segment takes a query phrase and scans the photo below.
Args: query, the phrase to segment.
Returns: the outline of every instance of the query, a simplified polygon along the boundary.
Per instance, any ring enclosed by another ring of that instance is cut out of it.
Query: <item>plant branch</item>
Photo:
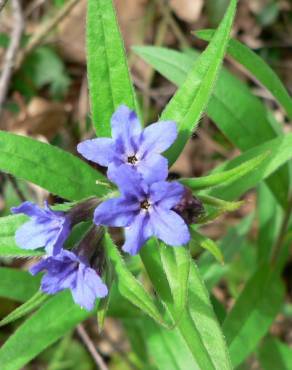
[[[0,118],[2,112],[4,103],[5,103],[14,66],[16,55],[20,46],[21,38],[23,32],[24,26],[24,22],[21,4],[20,0],[12,0],[13,23],[13,27],[11,35],[11,40],[7,50],[5,54],[4,59],[2,71],[0,78]]]
[[[103,359],[96,349],[95,346],[90,338],[87,333],[82,324],[79,324],[76,329],[78,334],[85,345],[87,349],[93,358],[96,364],[99,368],[101,370],[108,370],[108,368],[105,363]]]

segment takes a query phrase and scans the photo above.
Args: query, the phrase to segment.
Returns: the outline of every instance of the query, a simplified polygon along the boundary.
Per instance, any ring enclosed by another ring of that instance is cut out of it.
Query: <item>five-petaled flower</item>
[[[62,250],[58,255],[45,258],[31,268],[30,272],[34,275],[44,270],[48,271],[43,277],[41,283],[41,290],[48,294],[54,294],[65,289],[70,288],[74,302],[89,311],[91,311],[94,307],[96,299],[105,297],[108,293],[108,289],[94,269],[90,267],[89,263],[85,257],[78,255],[74,252],[67,250]]]
[[[31,220],[23,224],[16,232],[15,238],[17,245],[24,249],[36,249],[44,246],[48,255],[57,255],[61,250],[65,241],[69,235],[71,228],[71,223],[69,218],[63,212],[51,210],[46,202],[45,204],[45,208],[41,208],[34,204],[28,201],[23,203],[18,207],[11,208],[12,213],[18,214],[20,213],[29,216]]]
[[[172,210],[180,201],[184,193],[184,186],[176,182],[165,182],[166,176],[162,176],[158,174],[158,181],[151,184],[147,184],[138,172],[126,165],[122,165],[117,169],[110,169],[108,174],[110,178],[119,188],[122,197],[107,200],[100,204],[96,209],[94,215],[94,222],[98,225],[125,227],[125,243],[123,246],[123,250],[133,255],[137,254],[142,246],[151,236],[155,236],[167,244],[174,246],[179,246],[188,243],[190,236],[188,228],[184,220],[177,213]]]
[[[149,183],[160,180],[156,177],[162,174],[165,179],[168,172],[168,163],[166,158],[160,154],[170,147],[177,137],[177,132],[176,123],[172,121],[163,121],[152,124],[143,130],[135,112],[130,110],[128,107],[121,105],[113,115],[111,120],[112,132],[112,138],[98,138],[84,141],[77,146],[77,151],[87,159],[96,163],[102,166],[106,166],[110,168],[126,164],[134,168],[143,175],[144,180]]]

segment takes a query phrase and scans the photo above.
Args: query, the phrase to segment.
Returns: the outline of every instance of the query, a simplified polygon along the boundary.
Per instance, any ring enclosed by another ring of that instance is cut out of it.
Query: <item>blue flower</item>
[[[123,246],[123,250],[133,255],[137,254],[142,246],[151,236],[155,236],[160,239],[168,245],[177,246],[188,243],[190,236],[188,228],[182,217],[172,210],[180,201],[184,194],[184,186],[176,182],[159,181],[151,184],[146,183],[138,172],[126,165],[122,165],[119,169],[109,169],[109,178],[118,185],[122,197],[107,200],[99,205],[96,209],[94,215],[94,222],[98,225],[125,227],[125,243]]]
[[[108,289],[94,269],[90,267],[86,258],[79,256],[75,253],[67,250],[62,250],[58,255],[45,258],[35,265],[30,270],[31,274],[34,275],[46,269],[47,273],[43,277],[41,283],[41,290],[45,293],[50,294],[54,294],[65,289],[70,288],[74,302],[89,311],[91,311],[94,307],[96,299],[104,297],[108,294]]]
[[[96,163],[102,166],[114,167],[118,167],[124,163],[134,168],[143,175],[143,178],[149,183],[166,178],[168,170],[168,166],[167,159],[160,154],[170,147],[177,137],[177,130],[175,122],[169,121],[164,121],[152,124],[143,130],[139,121],[135,113],[125,106],[120,106],[113,115],[111,120],[112,132],[112,138],[100,138],[84,141],[77,146],[77,151],[87,159]]]
[[[17,245],[24,249],[36,249],[44,246],[48,255],[55,255],[59,253],[71,230],[71,223],[68,217],[62,212],[51,210],[47,204],[45,204],[45,208],[43,209],[30,202],[24,202],[18,207],[11,208],[11,211],[16,214],[22,213],[30,217],[31,220],[23,224],[16,232],[15,237]]]

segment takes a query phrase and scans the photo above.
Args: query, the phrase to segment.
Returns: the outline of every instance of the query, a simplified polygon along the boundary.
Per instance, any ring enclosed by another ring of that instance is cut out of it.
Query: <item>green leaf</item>
[[[15,233],[18,228],[27,220],[27,217],[22,215],[13,215],[15,216],[0,217],[0,256],[11,257],[22,257],[39,256],[44,254],[44,252],[40,250],[27,250],[19,248],[16,244],[15,239]]]
[[[31,276],[28,272],[17,269],[1,267],[0,270],[0,282],[1,280],[0,289],[0,297],[8,298],[14,300],[22,302],[28,300],[34,294],[39,290],[40,278]]]
[[[44,294],[40,291],[36,293],[28,300],[20,306],[18,307],[12,312],[2,320],[0,322],[0,327],[8,324],[26,315],[37,308],[49,298],[48,296]]]
[[[207,113],[217,126],[232,143],[241,150],[245,151],[251,148],[274,138],[278,136],[278,131],[280,125],[275,126],[268,114],[267,110],[260,100],[254,96],[246,85],[223,68],[216,83],[213,93],[207,107]],[[185,80],[194,63],[194,59],[198,57],[198,53],[192,50],[187,53],[183,53],[163,48],[153,47],[135,47],[135,52],[150,64],[163,75],[175,84],[181,86]],[[288,167],[280,168],[268,181],[268,184],[280,204],[285,208],[289,187]],[[251,125],[250,122],[257,122],[257,125]]]
[[[208,193],[214,196],[228,200],[236,199],[248,190],[253,188],[260,182],[266,179],[284,164],[292,158],[292,153],[291,149],[292,143],[292,134],[287,134],[266,142],[245,152],[241,155],[230,161],[226,162],[222,165],[216,168],[212,173],[219,173],[233,168],[264,153],[270,152],[270,155],[259,164],[256,171],[250,174],[247,174],[239,180],[235,181],[230,185],[222,186],[219,188],[210,190]],[[279,183],[278,190],[278,195],[285,200],[286,194]],[[276,188],[277,190],[277,185],[275,182]]]
[[[223,329],[229,349],[232,363],[234,367],[239,365],[253,352],[261,338],[266,334],[276,315],[279,311],[283,301],[284,295],[284,287],[278,275],[270,269],[268,265],[263,265],[252,277],[248,282],[236,302],[223,324]]]
[[[213,288],[224,275],[228,270],[227,264],[231,262],[234,258],[240,252],[243,247],[246,240],[246,237],[252,225],[252,223],[255,215],[251,214],[250,215],[242,219],[240,223],[233,227],[229,228],[227,233],[222,240],[219,241],[219,247],[223,254],[225,265],[215,264],[213,258],[210,254],[206,252],[201,255],[198,261],[198,265],[200,272],[207,287],[209,291]]]
[[[117,283],[118,289],[121,295],[128,300],[134,305],[140,309],[155,320],[161,324],[163,324],[163,319],[158,308],[149,293],[145,290],[143,286],[132,274],[127,268],[117,248],[112,241],[108,233],[106,233],[104,240],[104,245],[107,257],[109,261],[113,266],[116,276]]]
[[[130,77],[123,44],[116,18],[115,12],[112,0],[88,0],[87,23],[87,65],[92,117],[93,122],[98,136],[110,136],[111,131],[110,120],[113,113],[118,106],[124,103],[132,109],[137,110],[135,97],[132,83]]]
[[[12,134],[4,131],[0,131],[0,169],[13,175],[31,182],[43,188],[68,200],[79,200],[93,195],[100,196],[104,195],[107,191],[105,186],[97,186],[96,181],[106,182],[104,176],[76,157],[54,146],[39,142],[30,138]]]
[[[220,263],[224,263],[224,258],[222,253],[220,249],[216,243],[211,239],[203,235],[196,231],[194,227],[190,227],[192,239],[200,246],[200,247],[209,251]]]
[[[211,174],[207,176],[195,178],[181,179],[180,182],[194,191],[215,187],[219,187],[223,185],[229,185],[235,181],[238,180],[245,175],[249,174],[255,170],[269,154],[268,152],[261,155],[243,163],[240,165],[230,170],[220,172],[220,173]]]
[[[143,326],[141,331],[146,343],[148,351],[158,370],[184,370],[188,369],[197,370],[203,369],[194,362],[192,354],[178,329],[166,330],[161,327],[150,320],[142,319]]]
[[[83,309],[73,303],[71,295],[69,291],[65,291],[55,296],[48,301],[35,313],[22,324],[9,338],[0,349],[0,356],[1,370],[17,370],[21,368],[46,348],[75,327],[79,323],[89,317],[90,313]]]
[[[290,370],[292,362],[292,349],[278,339],[271,337],[265,339],[258,352],[258,357],[261,365],[264,370],[273,370],[277,369],[280,370]]]
[[[149,256],[149,250],[151,249],[152,270],[154,270],[157,277],[162,283],[164,285],[163,289],[156,290],[158,294],[163,301],[169,311],[171,311],[173,321],[176,322],[180,319],[183,309],[184,310],[187,303],[187,294],[190,263],[190,255],[188,250],[184,247],[177,247],[175,248],[168,246],[154,238],[141,250],[142,259],[144,258],[143,262],[147,260]],[[155,283],[154,286],[156,288]]]
[[[194,263],[191,262],[188,282],[187,297],[187,304],[180,317],[175,328],[169,332],[178,331],[189,352],[188,358],[192,358],[193,364],[190,368],[207,370],[216,369],[220,370],[231,369],[230,362],[224,340],[216,319],[205,287]],[[140,254],[148,275],[157,293],[161,296],[175,322],[176,313],[167,276],[163,272],[162,262],[157,257],[157,247],[156,243],[150,242],[143,247]]]
[[[266,263],[270,260],[272,249],[274,245],[276,239],[279,234],[283,211],[277,203],[275,198],[268,187],[263,183],[258,188],[257,204],[258,222],[258,236],[257,245],[258,265],[264,262]]]
[[[231,0],[230,4],[225,16],[217,30],[215,35],[208,47],[201,55],[194,64],[187,78],[165,109],[162,113],[161,120],[172,120],[177,122],[178,126],[178,138],[172,147],[165,153],[172,165],[183,149],[187,141],[196,127],[203,112],[206,107],[210,97],[222,63],[227,45],[228,45],[229,37],[235,13],[237,1]]]
[[[290,96],[282,82],[277,75],[269,65],[260,57],[254,52],[245,45],[238,41],[234,39],[230,39],[228,44],[227,53],[233,57],[237,61],[241,64],[265,87],[266,87],[278,102],[285,110],[289,118],[292,119],[292,100]],[[194,32],[197,37],[206,41],[210,41],[214,34],[214,30],[202,30]]]

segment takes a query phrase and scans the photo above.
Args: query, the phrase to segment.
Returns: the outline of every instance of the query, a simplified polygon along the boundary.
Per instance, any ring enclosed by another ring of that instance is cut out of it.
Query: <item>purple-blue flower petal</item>
[[[83,261],[74,253],[66,250],[62,250],[59,255],[53,257],[49,257],[42,260],[29,271],[34,275],[41,271],[46,270],[46,274],[43,276],[41,286],[42,291],[48,294],[54,294],[68,288],[70,289],[75,302],[88,310],[92,309],[97,298],[101,298],[108,294],[107,288],[95,270],[90,267],[87,263]]]
[[[126,197],[132,199],[143,200],[148,190],[147,184],[143,182],[141,174],[136,171],[128,165],[122,165],[118,167],[114,166],[109,166],[107,174],[109,179],[117,185],[122,195]]]
[[[125,228],[125,242],[122,248],[124,251],[132,255],[136,255],[145,243],[151,236],[153,234],[148,213],[143,211],[137,215],[132,223],[129,227]]]
[[[151,202],[156,204],[161,207],[166,209],[170,209],[177,205],[180,201],[183,196],[184,192],[184,186],[177,182],[169,182],[162,181],[154,183],[150,186]]]
[[[78,271],[77,275],[76,286],[72,288],[72,295],[75,302],[88,311],[90,311],[94,308],[95,304],[96,298],[103,298],[108,294],[108,290],[106,286],[102,281],[95,271],[89,267],[83,266],[85,265],[80,265]]]
[[[165,209],[161,207],[154,207],[150,215],[150,220],[154,235],[161,240],[167,244],[173,246],[180,246],[188,243],[190,239],[190,234],[187,226],[183,219],[179,215],[173,211]]]
[[[177,137],[177,130],[176,123],[172,121],[160,121],[162,122],[155,123],[150,125],[144,129],[141,138],[141,143],[138,152],[139,156],[143,157],[149,153],[162,153],[171,146]]]
[[[150,154],[145,158],[137,163],[137,169],[147,183],[150,184],[154,182],[161,181],[166,179],[168,175],[168,163],[167,159],[159,154],[151,153],[153,154]]]
[[[46,210],[45,210],[41,208],[37,205],[31,202],[27,201],[26,201],[17,207],[15,207],[11,208],[11,212],[15,214],[24,214],[30,217],[36,216],[37,217],[45,217],[46,215]]]
[[[98,139],[87,140],[78,144],[77,151],[84,157],[89,160],[102,166],[107,166],[113,161],[115,154],[115,150],[114,141],[109,138],[96,138]]]
[[[112,116],[111,122],[112,130],[112,138],[116,141],[120,140],[125,150],[131,152],[133,149],[133,143],[132,138],[141,134],[142,128],[138,118],[135,112],[130,110],[127,106],[121,105],[115,112]]]
[[[110,226],[123,227],[127,226],[132,222],[135,215],[139,210],[139,203],[136,201],[130,201],[124,198],[114,198],[105,201],[98,206],[95,210],[94,215],[94,221],[96,225],[103,225]]]
[[[36,205],[29,202],[25,202],[17,208],[12,208],[12,213],[23,213],[31,217],[31,220],[25,223],[16,231],[15,238],[18,246],[24,249],[34,249],[42,247],[45,247],[48,254],[50,255],[59,253],[70,232],[71,228],[70,221],[63,212],[55,211],[51,210],[47,204],[45,204],[45,208],[41,208]]]

